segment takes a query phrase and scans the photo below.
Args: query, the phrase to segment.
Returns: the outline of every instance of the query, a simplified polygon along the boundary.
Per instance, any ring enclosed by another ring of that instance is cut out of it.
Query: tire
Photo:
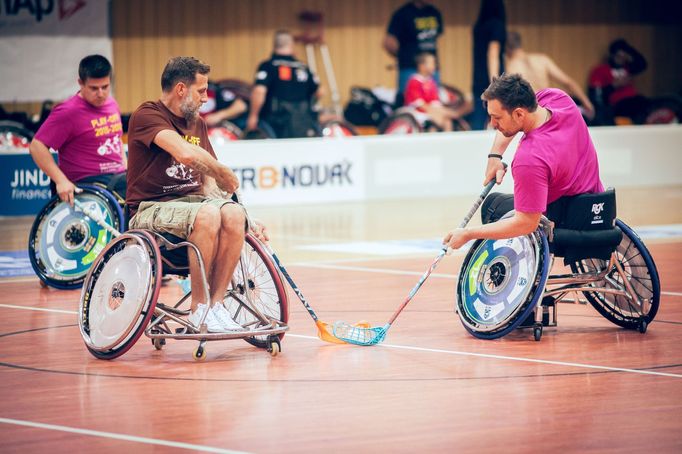
[[[467,254],[462,266],[457,285],[457,312],[465,329],[475,337],[488,340],[503,337],[524,322],[533,311],[543,293],[547,280],[550,264],[549,249],[546,237],[543,233],[535,232],[529,235],[505,240],[477,240]]]
[[[422,128],[412,114],[406,113],[399,113],[389,117],[381,123],[378,129],[379,133],[383,135],[400,134],[412,134],[422,132]]]
[[[640,300],[648,301],[648,306],[639,310],[627,302],[627,298],[617,295],[601,294],[597,292],[583,292],[586,298],[598,312],[608,320],[617,325],[627,329],[640,329],[642,321],[649,325],[654,318],[658,310],[660,299],[660,282],[658,272],[652,257],[645,245],[635,232],[618,218],[615,223],[623,231],[623,237],[615,252],[617,259],[630,279],[632,285]],[[587,259],[570,265],[574,273],[592,272],[605,267],[607,262],[594,259]],[[621,278],[615,268],[609,272],[606,280],[593,284],[600,286],[608,285],[614,287],[619,286]]]
[[[91,263],[97,255],[111,239],[112,235],[87,216],[84,216],[60,200],[58,196],[54,196],[43,208],[36,218],[30,231],[28,249],[31,266],[43,283],[58,289],[73,289],[81,287]],[[83,203],[94,203],[104,214],[104,219],[116,230],[122,230],[124,223],[123,211],[114,196],[107,191],[91,185],[78,185],[84,191],[74,196]],[[86,232],[89,236],[79,241],[73,237],[79,236]],[[63,262],[72,268],[67,270],[61,269]],[[87,238],[95,238],[95,242],[89,242]]]
[[[289,315],[288,300],[282,277],[277,266],[258,240],[247,234],[241,258],[225,297],[224,304],[236,322],[254,328],[264,325],[254,313],[242,302],[246,296],[250,297],[259,310],[265,315],[287,324]],[[268,336],[257,336],[244,339],[249,343],[260,348],[269,348]],[[283,332],[278,338],[283,339]]]
[[[27,153],[32,139],[33,139],[33,133],[27,129],[21,124],[13,121],[0,121],[0,153]]]
[[[82,337],[89,352],[98,359],[111,360],[124,354],[135,344],[147,327],[153,315],[161,286],[162,269],[160,252],[151,234],[141,230],[132,230],[123,234],[110,243],[99,255],[91,268],[85,281],[81,295],[79,310],[79,325]]]
[[[350,123],[343,121],[336,120],[332,120],[323,124],[321,128],[321,135],[325,138],[339,138],[357,136],[358,134],[354,127]]]
[[[218,125],[209,129],[209,139],[213,147],[225,144],[227,142],[239,140],[242,137],[243,133],[241,129],[229,121],[223,121]]]

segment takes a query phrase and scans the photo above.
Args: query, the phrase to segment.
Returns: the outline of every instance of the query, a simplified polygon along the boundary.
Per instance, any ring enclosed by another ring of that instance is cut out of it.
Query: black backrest
[[[614,225],[617,213],[615,189],[610,188],[601,193],[576,195],[562,198],[554,202],[548,206],[547,217],[554,222],[554,237],[551,245],[551,249],[555,256],[564,257],[565,264],[588,258],[608,259],[622,239],[622,232]]]

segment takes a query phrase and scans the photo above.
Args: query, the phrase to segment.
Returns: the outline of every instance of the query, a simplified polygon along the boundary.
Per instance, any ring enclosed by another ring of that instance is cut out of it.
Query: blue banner
[[[36,166],[30,154],[0,154],[0,216],[36,215],[40,210],[51,198],[49,177]]]

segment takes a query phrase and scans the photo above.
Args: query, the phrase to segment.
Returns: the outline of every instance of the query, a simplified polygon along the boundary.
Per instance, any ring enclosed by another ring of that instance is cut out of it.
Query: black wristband
[[[488,153],[488,158],[494,158],[503,159],[503,156],[501,154],[491,153],[489,155]]]

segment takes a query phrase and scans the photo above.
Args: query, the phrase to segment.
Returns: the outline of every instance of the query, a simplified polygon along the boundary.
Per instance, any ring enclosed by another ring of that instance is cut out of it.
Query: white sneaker
[[[216,317],[213,310],[209,310],[209,306],[206,304],[199,304],[194,312],[189,315],[188,320],[198,328],[204,314],[208,309],[208,313],[205,318],[204,322],[207,326],[208,332],[217,333],[222,333],[226,331],[222,324]]]
[[[216,302],[213,306],[211,310],[214,316],[222,326],[223,329],[230,331],[246,331],[240,324],[233,320],[228,310],[224,306],[221,302]]]

